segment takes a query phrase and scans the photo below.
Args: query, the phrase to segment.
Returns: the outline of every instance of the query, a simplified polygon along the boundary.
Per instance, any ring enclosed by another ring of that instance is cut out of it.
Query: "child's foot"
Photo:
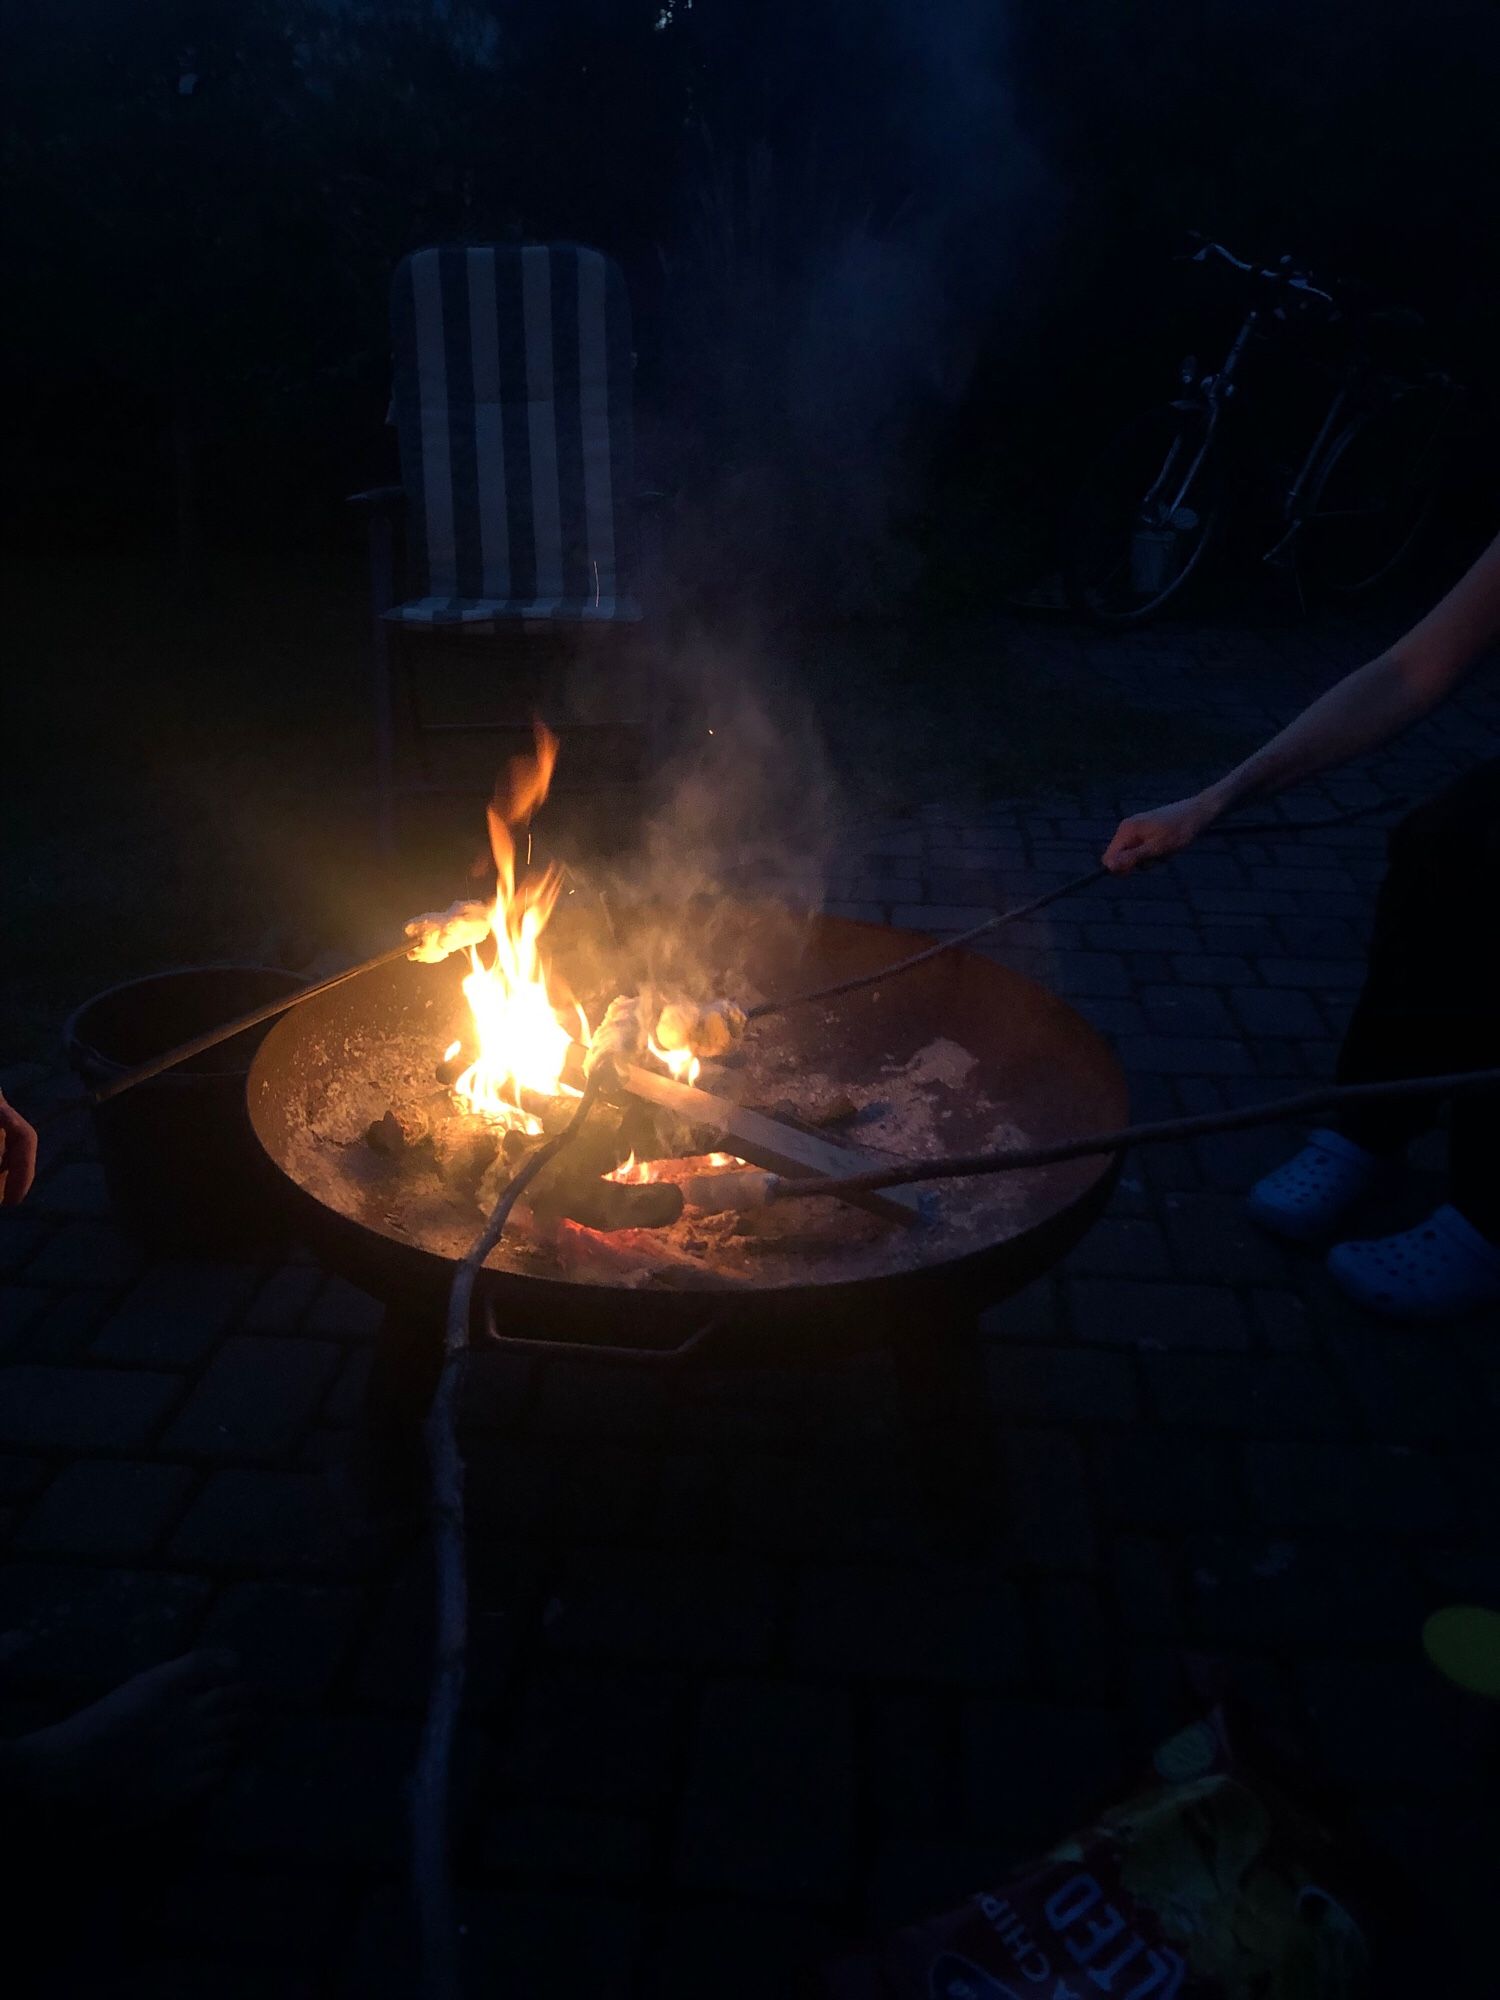
[[[1479,1232],[1454,1206],[1444,1204],[1422,1225],[1387,1238],[1339,1243],[1328,1253],[1327,1268],[1340,1287],[1368,1310],[1397,1320],[1434,1321],[1458,1318],[1490,1306],[1500,1306],[1500,1248]]]
[[[233,1656],[200,1651],[139,1674],[94,1704],[56,1724],[6,1744],[0,1752],[5,1778],[20,1796],[37,1807],[43,1822],[93,1831],[137,1828],[196,1801],[227,1771],[249,1720],[249,1695],[236,1678]]]
[[[1255,1183],[1246,1199],[1247,1210],[1257,1222],[1277,1235],[1296,1242],[1311,1242],[1332,1233],[1359,1201],[1363,1199],[1388,1163],[1333,1130],[1320,1129],[1309,1133],[1307,1145],[1290,1160]]]

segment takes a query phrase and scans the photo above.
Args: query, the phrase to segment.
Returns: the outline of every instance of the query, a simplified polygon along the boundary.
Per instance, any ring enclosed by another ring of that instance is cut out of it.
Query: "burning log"
[[[777,1175],[830,1178],[857,1171],[848,1164],[855,1159],[875,1164],[874,1156],[784,1124],[763,1114],[634,1065],[620,1073],[621,1084],[633,1095],[678,1115],[684,1122],[713,1132],[717,1146]],[[913,1188],[886,1188],[875,1202],[859,1198],[855,1205],[910,1228],[922,1218],[919,1197]]]
[[[608,1236],[566,1219],[538,1232],[552,1250],[564,1275],[584,1280],[606,1277],[632,1284],[659,1283],[672,1287],[699,1290],[737,1291],[746,1289],[746,1280],[714,1268],[657,1237]]]

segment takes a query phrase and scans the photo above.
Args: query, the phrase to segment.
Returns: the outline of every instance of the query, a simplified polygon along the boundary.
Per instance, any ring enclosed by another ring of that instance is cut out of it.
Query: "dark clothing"
[[[1388,871],[1379,893],[1367,975],[1341,1050],[1337,1080],[1351,1083],[1500,1066],[1500,760],[1490,760],[1405,818],[1391,834]],[[1450,1199],[1479,1230],[1500,1242],[1500,1092],[1486,1090],[1454,1099],[1450,1129]],[[1439,1108],[1435,1099],[1353,1108],[1338,1121],[1344,1135],[1375,1153],[1396,1152],[1433,1123]]]

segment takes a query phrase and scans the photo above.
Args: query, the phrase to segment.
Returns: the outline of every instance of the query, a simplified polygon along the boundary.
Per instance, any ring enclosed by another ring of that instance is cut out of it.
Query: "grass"
[[[183,609],[162,576],[142,562],[30,563],[7,580],[12,614],[4,722],[7,855],[0,895],[0,1061],[49,1057],[70,1008],[105,985],[168,965],[277,954],[291,962],[384,937],[414,895],[422,907],[461,892],[478,831],[477,804],[413,862],[406,885],[383,879],[370,844],[368,667],[361,568],[353,551],[346,564],[277,558],[222,566],[197,609]],[[844,796],[860,807],[893,810],[931,798],[1016,796],[1109,773],[1215,761],[1225,746],[1200,725],[1126,707],[1102,711],[1096,697],[1037,670],[1020,644],[961,621],[825,633],[800,650],[797,698],[823,736]],[[775,757],[775,694],[761,699],[772,720],[765,755]]]

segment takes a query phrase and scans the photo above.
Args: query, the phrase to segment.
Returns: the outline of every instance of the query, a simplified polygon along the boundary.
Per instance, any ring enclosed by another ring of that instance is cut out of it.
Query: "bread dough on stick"
[[[438,964],[455,952],[479,946],[490,934],[492,910],[489,904],[478,901],[458,901],[445,912],[423,914],[409,921],[404,927],[405,935],[414,942],[408,958],[418,963]]]

